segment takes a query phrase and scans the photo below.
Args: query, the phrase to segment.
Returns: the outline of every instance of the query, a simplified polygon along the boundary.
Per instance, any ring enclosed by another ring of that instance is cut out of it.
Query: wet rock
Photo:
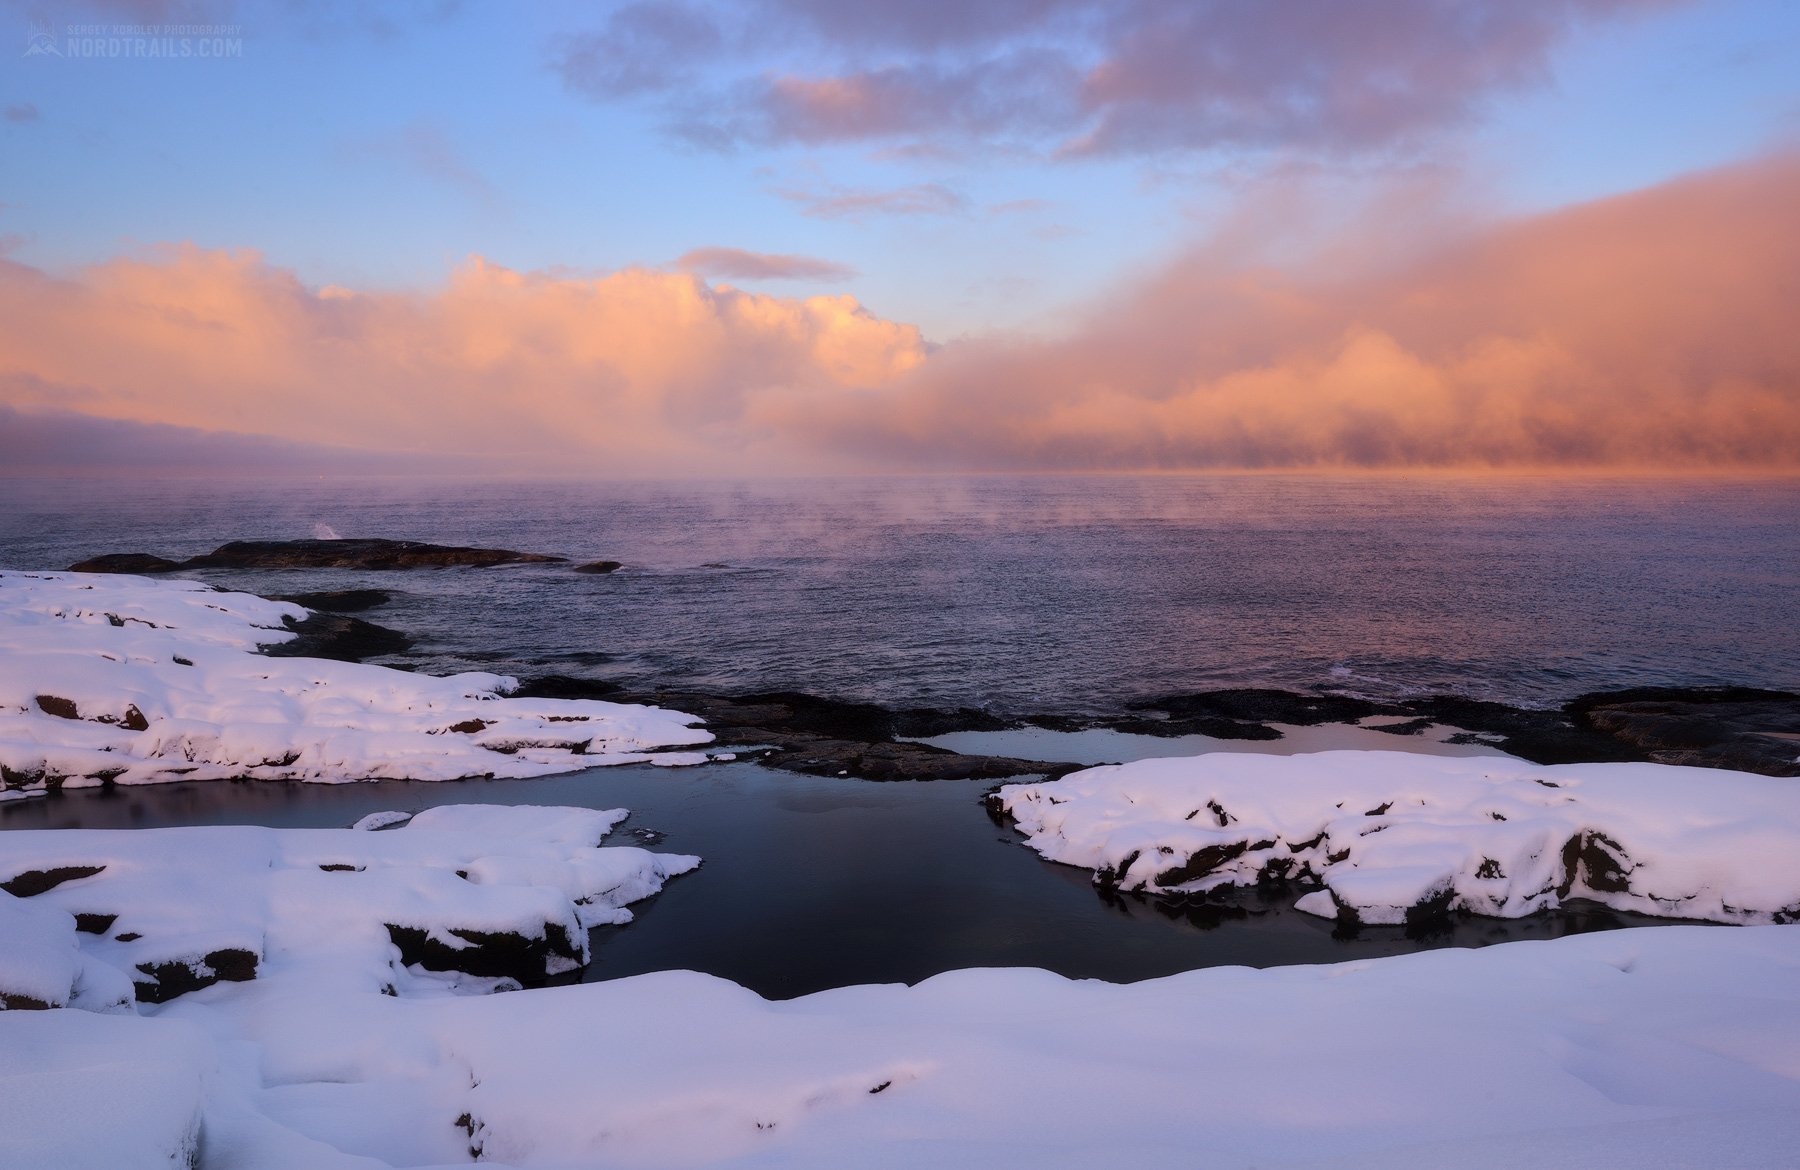
[[[174,571],[183,567],[181,563],[147,553],[135,552],[118,554],[106,554],[84,560],[70,566],[68,571],[90,573],[157,574]]]
[[[562,562],[565,558],[500,549],[440,545],[423,542],[382,539],[355,539],[323,540],[311,539],[284,541],[234,541],[220,546],[210,553],[189,559],[182,567],[269,569],[322,568],[376,570],[398,570],[460,566],[485,567],[505,564]]]
[[[336,613],[350,613],[361,612],[387,604],[392,600],[392,592],[382,589],[346,589],[303,592],[283,595],[271,595],[272,600],[291,602],[312,610]]]
[[[552,674],[524,681],[519,688],[512,693],[513,697],[568,699],[612,699],[624,690],[623,686],[614,682],[557,674]]]
[[[762,759],[768,766],[811,775],[849,777],[870,780],[914,780],[996,778],[1025,775],[1065,774],[1077,765],[1049,767],[1040,762],[1004,757],[967,755],[937,747],[898,740],[896,736],[912,729],[956,726],[950,713],[913,709],[901,715],[873,704],[837,700],[795,692],[770,692],[731,697],[682,692],[657,692],[651,695],[619,696],[627,701],[651,703],[699,715],[721,743],[752,742],[774,749]]]
[[[1656,762],[1708,767],[1721,767],[1781,776],[1800,776],[1800,694],[1735,687],[1712,688],[1644,688],[1580,696],[1567,707],[1572,717],[1595,730],[1641,751]]]
[[[623,567],[621,562],[603,559],[574,566],[573,572],[598,575],[612,573]]]
[[[947,710],[924,708],[910,708],[894,712],[892,726],[894,735],[906,737],[929,737],[963,731],[998,731],[1016,728],[1018,723],[976,708],[963,707]]]
[[[360,619],[339,614],[314,612],[299,620],[285,619],[287,627],[299,636],[287,642],[263,646],[260,652],[273,657],[308,657],[358,662],[373,656],[402,653],[414,643],[411,637],[399,631]]]
[[[1251,725],[1274,723],[1309,726],[1331,723],[1350,723],[1374,715],[1402,714],[1402,710],[1391,705],[1351,696],[1323,694],[1303,694],[1270,688],[1228,688],[1192,694],[1164,696],[1128,704],[1129,709],[1164,711],[1171,721],[1213,724],[1220,720]],[[1200,734],[1216,734],[1207,730]]]

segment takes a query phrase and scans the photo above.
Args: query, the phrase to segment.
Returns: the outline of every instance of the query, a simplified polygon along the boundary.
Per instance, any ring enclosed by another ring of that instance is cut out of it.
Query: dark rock
[[[262,569],[326,568],[376,570],[397,570],[459,566],[486,567],[505,564],[562,562],[564,558],[509,550],[440,545],[422,542],[381,539],[311,540],[279,541],[234,541],[220,546],[208,554],[190,559],[181,567]]]
[[[74,915],[77,932],[102,935],[111,929],[117,918],[117,914],[90,912],[79,912]]]
[[[1354,722],[1368,716],[1403,713],[1395,707],[1374,701],[1343,695],[1306,695],[1270,688],[1229,688],[1193,694],[1165,696],[1128,704],[1131,710],[1164,710],[1172,720],[1220,719],[1252,724],[1283,723],[1301,726]]]
[[[42,712],[51,716],[71,720],[77,720],[81,718],[77,704],[72,700],[57,696],[40,694],[35,697],[35,703]]]
[[[78,865],[58,867],[46,870],[33,870],[21,872],[0,884],[0,890],[19,898],[38,895],[69,881],[89,877],[103,872],[105,865]]]
[[[1019,724],[979,709],[964,707],[948,710],[921,708],[911,708],[894,712],[892,718],[893,735],[922,738],[964,731],[996,731],[1013,729]]]
[[[567,675],[553,674],[524,681],[519,688],[511,694],[515,697],[565,699],[612,699],[625,689],[619,684],[602,680],[585,679]]]
[[[575,566],[573,572],[588,574],[610,574],[623,567],[621,562],[603,559]]]
[[[107,554],[87,559],[70,566],[68,571],[90,573],[148,574],[158,574],[174,571],[183,567],[181,563],[147,553],[125,553],[121,554]]]
[[[244,982],[255,978],[259,958],[253,952],[239,948],[221,948],[198,958],[170,960],[157,963],[138,963],[136,970],[148,978],[134,981],[138,1000],[147,1003],[164,1003],[180,995],[224,981]]]
[[[1643,688],[1583,695],[1566,707],[1572,719],[1640,751],[1656,762],[1707,767],[1722,767],[1780,776],[1800,776],[1800,694],[1735,687]]]
[[[1154,880],[1157,885],[1167,887],[1197,880],[1210,874],[1221,866],[1250,850],[1251,843],[1243,840],[1206,846],[1195,852],[1184,863],[1164,870],[1157,874]],[[1273,843],[1264,842],[1258,847],[1265,847]]]
[[[776,749],[762,759],[768,766],[811,775],[852,777],[871,780],[911,780],[995,778],[1024,775],[1061,775],[1078,767],[1001,757],[967,755],[928,745],[895,740],[901,726],[916,728],[949,721],[916,709],[901,717],[877,705],[828,699],[796,692],[772,692],[730,697],[683,692],[658,692],[652,695],[619,696],[626,701],[650,703],[698,715],[721,742],[752,742]]]
[[[412,645],[412,639],[402,632],[360,619],[339,614],[311,612],[301,620],[285,619],[287,626],[299,636],[285,643],[262,646],[262,653],[274,657],[310,657],[356,662],[375,656],[400,653]]]
[[[552,957],[578,963],[582,955],[560,924],[545,923],[543,936],[534,938],[510,931],[495,932],[454,928],[447,931],[469,945],[455,948],[433,939],[425,928],[387,924],[387,930],[404,963],[438,971],[454,971],[480,977],[509,977],[528,987],[541,987],[549,977]]]
[[[337,613],[350,613],[361,612],[387,604],[392,600],[392,592],[382,589],[347,589],[304,592],[284,595],[271,595],[272,600],[291,602],[309,609]]]
[[[0,992],[0,1007],[9,1010],[49,1010],[55,1005],[32,997],[19,994]]]
[[[1427,718],[1416,718],[1395,723],[1377,724],[1369,725],[1367,729],[1398,736],[1417,736],[1434,725],[1432,720]]]

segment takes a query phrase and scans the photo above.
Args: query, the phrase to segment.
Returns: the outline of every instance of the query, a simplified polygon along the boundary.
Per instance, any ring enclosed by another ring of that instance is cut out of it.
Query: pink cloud
[[[884,383],[924,358],[917,330],[875,318],[849,297],[775,298],[709,285],[691,275],[628,270],[589,280],[516,272],[473,257],[441,289],[425,294],[365,293],[330,287],[314,290],[251,252],[221,252],[179,245],[61,278],[0,260],[0,402],[35,410],[71,408],[96,417],[279,436],[296,442],[380,450],[530,455],[542,465],[629,473],[687,468],[725,469],[783,449],[783,437],[757,430],[758,401],[767,394],[829,393]]]
[[[1800,332],[1794,328],[1794,272],[1800,272],[1800,157],[1790,154],[1475,233],[1395,266],[1367,265],[1362,276],[1345,276],[1340,263],[1288,274],[1225,262],[1230,251],[1204,247],[1092,314],[1072,335],[1052,341],[989,340],[948,345],[910,374],[881,389],[810,405],[788,421],[819,443],[890,466],[980,468],[1394,467],[1800,467]],[[1383,236],[1330,251],[1333,257],[1382,255]],[[1401,256],[1411,220],[1395,220],[1385,231],[1389,251]]]
[[[852,470],[857,468],[1088,469],[1334,467],[1800,468],[1800,330],[1794,329],[1795,273],[1800,271],[1800,155],[1784,154],[1539,217],[1473,229],[1451,225],[1420,246],[1433,181],[1396,191],[1311,263],[1271,269],[1243,240],[1294,231],[1296,201],[1260,189],[1225,235],[1098,305],[1067,335],[1049,339],[997,337],[930,348],[913,327],[875,317],[849,297],[781,298],[710,286],[692,274],[628,270],[591,278],[513,271],[473,257],[439,290],[410,294],[311,288],[254,255],[176,246],[61,277],[0,259],[0,406],[280,437],[295,443],[527,459],[533,468],[603,472]]]

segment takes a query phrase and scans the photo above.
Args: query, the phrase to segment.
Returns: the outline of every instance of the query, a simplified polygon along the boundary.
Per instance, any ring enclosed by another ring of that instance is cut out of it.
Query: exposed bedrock
[[[372,570],[397,570],[462,566],[481,567],[520,563],[559,563],[566,558],[511,550],[442,545],[415,541],[372,538],[328,540],[234,541],[221,545],[210,552],[179,563],[145,553],[106,554],[70,566],[76,572],[152,573],[201,568],[278,569],[322,568]]]
[[[146,553],[124,553],[120,554],[105,554],[87,559],[70,566],[69,571],[78,572],[132,574],[148,575],[170,572],[183,568],[182,563]]]
[[[1756,772],[1763,775],[1800,776],[1800,694],[1738,687],[1666,687],[1587,693],[1556,709],[1538,710],[1455,696],[1436,696],[1387,702],[1347,696],[1307,695],[1273,689],[1243,688],[1158,697],[1129,704],[1133,711],[1162,713],[1160,717],[1064,721],[1070,730],[1094,726],[1161,736],[1200,734],[1225,739],[1277,739],[1280,733],[1269,724],[1311,726],[1380,717],[1399,719],[1373,728],[1395,735],[1414,735],[1434,724],[1458,728],[1471,738],[1539,764],[1645,761]],[[1040,726],[1059,726],[1053,719],[1035,717],[1029,721]]]
[[[388,589],[360,589],[328,590],[271,595],[272,600],[291,602],[312,610],[336,613],[352,613],[361,612],[387,604],[392,600],[393,595]]]
[[[299,636],[287,642],[263,645],[260,649],[263,654],[275,657],[306,657],[358,662],[370,657],[401,653],[414,644],[411,637],[397,630],[343,614],[313,611],[301,620],[285,619],[286,625]]]
[[[843,776],[869,780],[993,779],[1025,775],[1060,775],[1076,765],[1046,767],[1045,763],[1007,757],[970,755],[898,738],[972,728],[987,730],[1010,725],[985,712],[969,709],[950,711],[915,709],[895,711],[873,704],[837,700],[795,692],[769,692],[729,697],[686,692],[660,691],[647,694],[608,695],[621,701],[649,703],[699,715],[721,744],[739,742],[773,749],[762,760],[769,766],[810,775]]]

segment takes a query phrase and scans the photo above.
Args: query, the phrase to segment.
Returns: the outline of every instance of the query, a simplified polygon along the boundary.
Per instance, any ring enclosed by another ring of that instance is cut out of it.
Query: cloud
[[[716,147],[850,142],[1001,145],[1063,155],[1156,153],[1173,150],[1305,150],[1341,155],[1401,149],[1474,118],[1491,96],[1544,83],[1556,48],[1582,27],[1675,6],[1690,0],[1385,0],[1374,19],[1366,6],[1331,0],[1250,3],[1239,0],[1007,0],[978,4],[936,0],[878,0],[852,5],[823,0],[754,0],[736,3],[633,4],[614,13],[600,28],[564,38],[552,52],[552,65],[572,92],[597,101],[644,100],[661,110],[677,134]]]
[[[822,191],[784,189],[776,192],[780,197],[800,206],[802,215],[812,218],[861,220],[874,215],[931,215],[954,214],[969,206],[965,197],[941,184],[925,183],[890,189],[832,187]]]
[[[33,102],[26,102],[14,105],[9,105],[4,108],[3,115],[5,121],[15,124],[25,124],[40,120],[40,112]]]
[[[1030,469],[1352,467],[1800,467],[1800,333],[1792,324],[1800,259],[1800,155],[1790,153],[1531,219],[1485,228],[1413,256],[1406,250],[1414,216],[1384,216],[1355,226],[1366,236],[1323,251],[1329,261],[1296,272],[1268,269],[1237,253],[1254,215],[1230,226],[1226,242],[1205,246],[1097,310],[1072,335],[1051,341],[985,340],[948,345],[908,376],[878,390],[811,404],[789,420],[816,444],[887,466]]]
[[[0,475],[19,476],[70,474],[93,475],[196,474],[227,472],[244,475],[340,474],[428,474],[444,470],[443,460],[436,455],[397,456],[286,441],[278,438],[94,417],[67,411],[29,411],[0,404]]]
[[[745,280],[779,280],[800,279],[832,282],[852,279],[857,273],[847,265],[832,261],[797,255],[759,253],[730,247],[712,246],[690,250],[675,261],[675,266],[682,270],[709,276]]]
[[[294,443],[415,452],[597,474],[826,470],[1482,467],[1800,469],[1800,332],[1792,328],[1800,250],[1800,153],[1783,154],[1533,218],[1475,227],[1450,219],[1422,234],[1442,193],[1429,173],[1398,184],[1360,217],[1338,217],[1311,257],[1273,266],[1257,244],[1302,236],[1307,198],[1258,187],[1245,191],[1245,212],[1163,270],[1107,297],[1062,337],[996,336],[931,348],[913,327],[877,318],[848,296],[783,298],[709,285],[695,274],[634,269],[588,277],[514,271],[474,257],[430,293],[313,289],[252,253],[172,246],[61,277],[0,259],[0,402],[20,412],[75,411],[98,418],[275,436]]]
[[[0,259],[0,402],[29,411],[70,410],[101,418],[277,436],[295,442],[353,448],[523,458],[533,467],[620,473],[747,468],[758,459],[787,459],[785,438],[761,424],[762,400],[881,385],[925,358],[918,330],[876,318],[847,296],[779,298],[708,285],[694,275],[631,270],[583,279],[509,270],[476,257],[459,267],[443,289],[413,294],[311,288],[256,255],[179,245],[100,265],[64,278]]]

